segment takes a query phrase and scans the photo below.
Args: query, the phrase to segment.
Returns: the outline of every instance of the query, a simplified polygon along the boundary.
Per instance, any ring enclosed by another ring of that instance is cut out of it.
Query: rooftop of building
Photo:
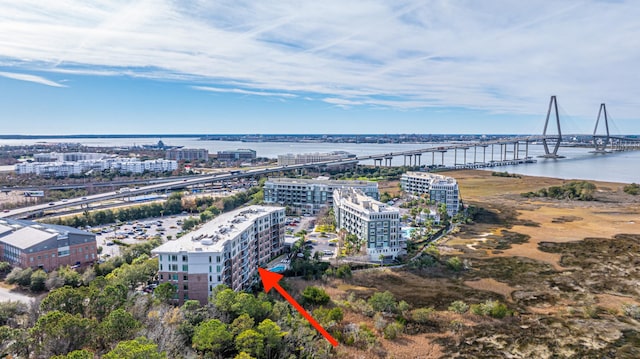
[[[375,213],[393,213],[400,211],[396,208],[385,204],[365,195],[361,190],[350,188],[343,188],[334,190],[334,201],[346,201],[346,204],[366,214]]]
[[[332,180],[325,177],[322,178],[308,179],[290,178],[282,177],[269,177],[267,181],[268,182],[284,184],[313,184],[340,185],[350,186],[357,185],[362,185],[377,186],[377,182],[370,181],[356,180]]]
[[[456,180],[454,178],[437,174],[426,172],[418,172],[410,171],[405,173],[404,172],[403,176],[412,177],[416,178],[415,177],[427,179],[434,181],[452,183],[456,183]]]
[[[182,148],[174,148],[166,150],[169,152],[173,152],[190,151],[208,151],[207,149],[201,148],[184,148],[180,147]]]
[[[222,252],[226,242],[233,239],[243,231],[250,227],[255,220],[264,215],[280,210],[284,210],[284,207],[260,206],[254,205],[229,212],[221,215],[204,224],[199,228],[182,236],[176,240],[169,241],[165,243],[153,250],[154,253],[205,252]]]
[[[7,219],[7,218],[0,219],[0,241],[20,249],[27,249],[37,244],[62,234],[66,235],[70,233],[96,237],[92,234],[72,227],[39,223],[31,221]]]
[[[11,230],[16,230],[29,227],[40,231],[57,234],[68,234],[89,235],[93,236],[93,234],[73,227],[58,225],[35,222],[33,221],[4,218],[0,218],[0,239],[5,228],[11,228]]]
[[[32,227],[23,227],[7,234],[0,238],[1,241],[14,247],[19,248],[24,250],[42,242],[50,239],[57,236],[58,233],[49,232]]]
[[[238,149],[236,150],[226,150],[218,151],[218,153],[253,153],[257,151],[250,149]]]

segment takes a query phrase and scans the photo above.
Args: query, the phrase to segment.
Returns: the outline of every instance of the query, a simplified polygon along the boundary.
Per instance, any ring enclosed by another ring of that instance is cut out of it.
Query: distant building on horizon
[[[221,162],[230,162],[247,161],[251,161],[256,159],[257,155],[256,151],[251,149],[236,149],[238,150],[233,150],[217,151],[217,160]]]
[[[35,162],[73,162],[89,160],[100,160],[111,156],[103,153],[77,152],[49,152],[47,153],[35,153],[33,156]]]
[[[96,171],[113,170],[121,173],[125,173],[162,172],[173,171],[178,168],[177,161],[160,159],[141,161],[135,158],[124,158],[110,157],[110,158],[95,160],[82,160],[71,162],[22,162],[15,165],[15,170],[17,175],[30,174],[34,174],[47,177],[66,177],[72,175],[80,175],[92,170]]]
[[[77,229],[72,227],[39,223],[30,221],[1,218],[0,223],[0,261],[9,262],[13,267],[40,269],[51,271],[61,266],[88,266],[93,264],[98,258],[95,234]]]
[[[209,158],[209,153],[207,149],[201,149],[179,148],[171,149],[166,151],[165,156],[167,160],[186,161],[207,161]]]
[[[278,165],[283,166],[303,164],[319,162],[331,161],[335,161],[344,159],[352,158],[356,156],[344,151],[334,151],[327,153],[317,153],[294,154],[290,153],[283,155],[278,155]]]

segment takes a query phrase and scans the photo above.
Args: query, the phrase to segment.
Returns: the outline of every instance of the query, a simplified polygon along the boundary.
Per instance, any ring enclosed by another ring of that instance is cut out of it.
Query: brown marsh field
[[[441,259],[457,255],[465,264],[465,270],[456,272],[441,264],[419,269],[387,269],[358,271],[348,280],[335,279],[314,283],[325,288],[334,301],[365,299],[378,291],[391,291],[397,300],[404,300],[413,308],[433,308],[430,320],[419,325],[408,323],[402,336],[394,341],[381,338],[374,349],[361,349],[345,346],[338,347],[339,357],[362,358],[640,358],[640,313],[629,313],[630,305],[640,305],[640,196],[631,196],[622,191],[624,184],[596,182],[595,202],[521,197],[521,193],[564,184],[567,180],[523,176],[519,178],[491,176],[491,172],[470,170],[445,173],[458,180],[463,203],[482,208],[474,223],[462,225],[438,243]],[[508,306],[511,315],[497,319],[468,312],[461,314],[448,310],[450,303],[459,299],[470,305],[496,299]],[[374,327],[374,319],[347,309],[344,320]],[[310,283],[293,281],[293,288]]]

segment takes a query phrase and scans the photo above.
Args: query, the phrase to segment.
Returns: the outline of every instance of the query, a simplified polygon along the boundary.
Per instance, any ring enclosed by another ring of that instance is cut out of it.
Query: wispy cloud
[[[67,87],[66,85],[47,79],[43,77],[34,75],[21,73],[5,72],[0,72],[0,76],[12,79],[23,81],[32,82],[44,85],[55,87]]]
[[[305,2],[286,0],[270,3],[255,1],[178,2],[167,0],[127,2],[70,1],[0,0],[0,63],[13,63],[17,73],[22,69],[104,75],[121,74],[202,84],[193,89],[261,96],[306,96],[338,106],[377,106],[402,109],[440,106],[487,110],[495,113],[538,114],[543,112],[549,95],[556,94],[565,108],[574,115],[594,116],[600,101],[612,102],[619,117],[637,116],[637,95],[640,28],[640,8],[635,1],[610,2],[570,0],[558,4],[542,0],[522,2],[498,1],[467,2],[432,0],[407,0],[395,2],[376,0],[353,3],[336,0]],[[61,85],[42,78],[23,79],[53,86]]]
[[[233,93],[250,95],[265,96],[273,96],[278,97],[293,98],[298,96],[293,94],[287,93],[275,92],[257,91],[247,90],[235,88],[222,88],[206,86],[191,86],[193,89],[211,92],[224,93]]]

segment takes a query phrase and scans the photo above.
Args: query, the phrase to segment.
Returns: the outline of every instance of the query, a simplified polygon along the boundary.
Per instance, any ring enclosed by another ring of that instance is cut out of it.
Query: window
[[[182,260],[183,262],[187,262],[188,260],[188,256],[184,255],[182,255]]]
[[[188,281],[188,275],[183,275],[183,281]]]
[[[182,271],[184,272],[188,272],[188,265],[182,265]]]
[[[163,264],[160,264],[160,271],[163,271]]]
[[[188,290],[188,284],[184,284],[183,287],[184,290]]]
[[[162,255],[159,255],[159,260],[162,261]]]
[[[160,274],[160,280],[161,280],[165,279],[163,278],[163,274]]]

